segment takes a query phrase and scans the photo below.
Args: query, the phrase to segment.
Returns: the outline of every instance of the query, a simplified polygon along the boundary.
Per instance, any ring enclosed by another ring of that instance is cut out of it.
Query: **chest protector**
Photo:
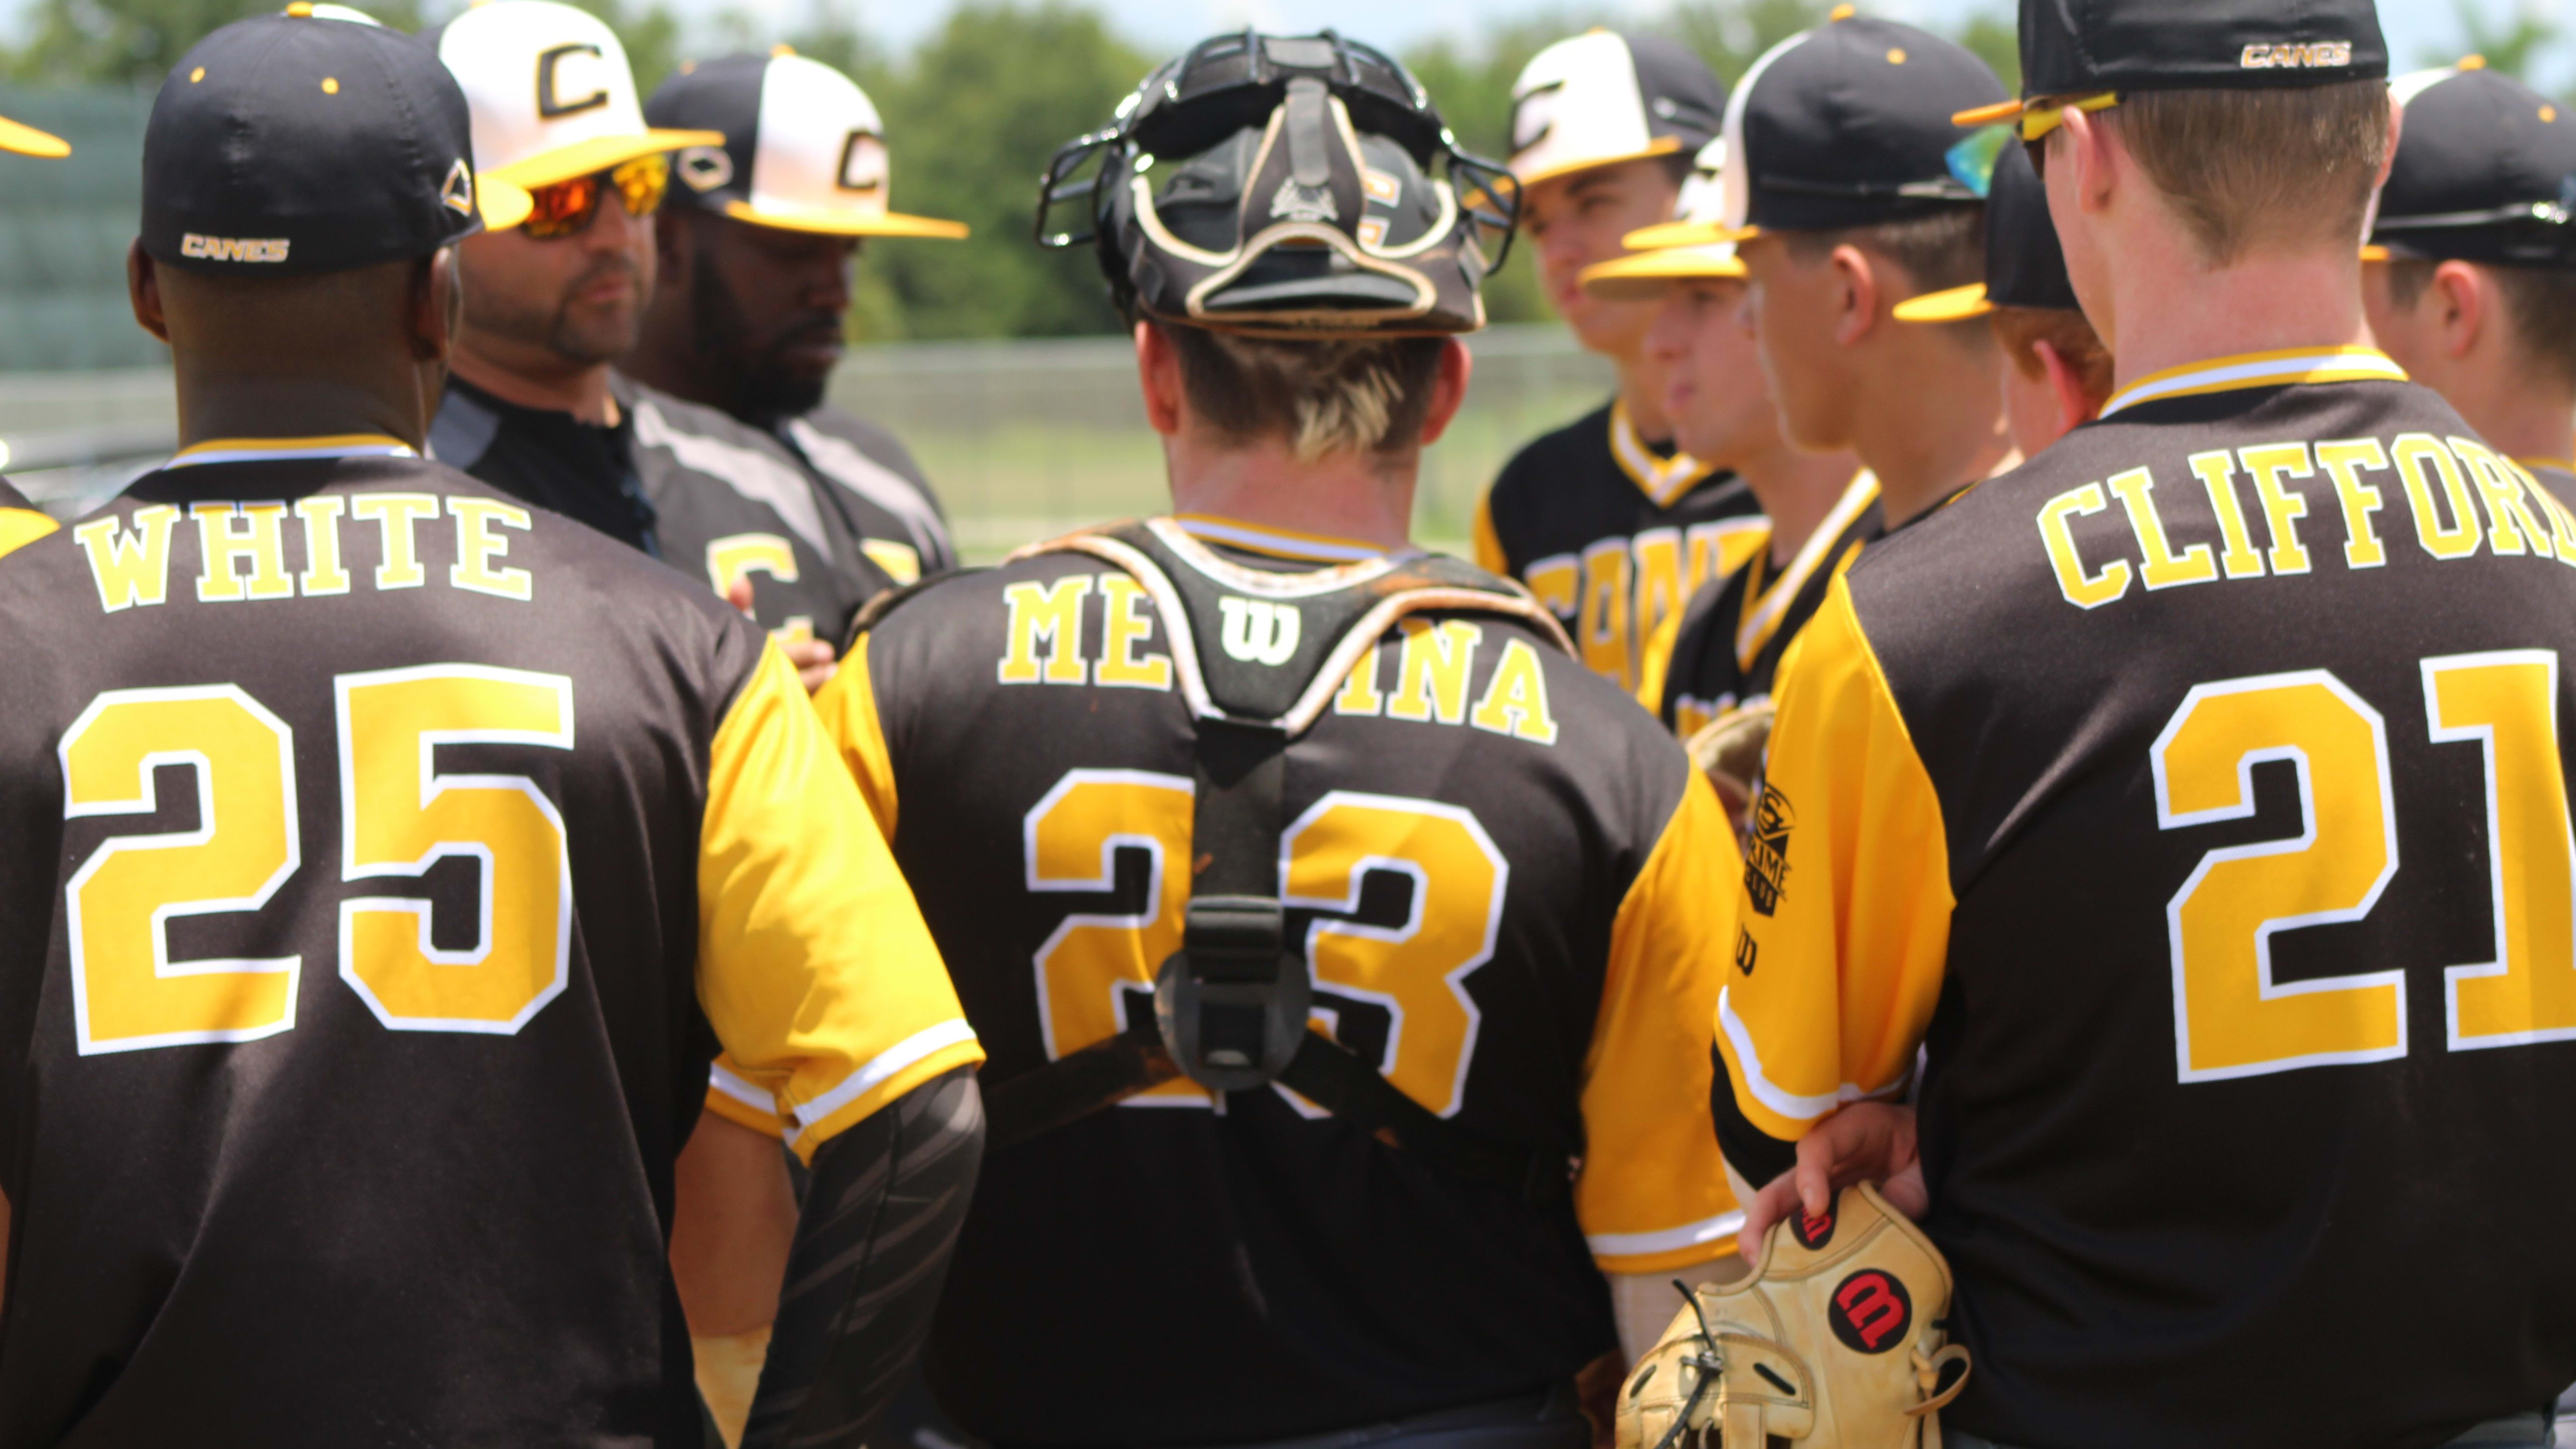
[[[1311,989],[1307,966],[1288,941],[1278,862],[1286,749],[1320,717],[1354,665],[1404,616],[1430,611],[1482,613],[1520,621],[1572,654],[1554,615],[1516,588],[1463,562],[1438,556],[1374,560],[1316,571],[1269,572],[1229,562],[1164,518],[1080,532],[1024,550],[1014,558],[1053,553],[1085,553],[1130,574],[1153,600],[1166,635],[1180,693],[1195,723],[1194,872],[1181,946],[1158,969],[1153,1020],[992,1087],[986,1098],[989,1142],[995,1149],[1026,1141],[1182,1075],[1219,1094],[1282,1084],[1439,1169],[1510,1190],[1533,1202],[1562,1200],[1569,1190],[1573,1144],[1503,1142],[1439,1117],[1399,1091],[1372,1066],[1308,1025]]]

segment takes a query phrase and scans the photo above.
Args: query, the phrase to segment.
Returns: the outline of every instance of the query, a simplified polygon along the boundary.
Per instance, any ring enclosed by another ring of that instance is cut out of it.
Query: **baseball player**
[[[1991,153],[1985,246],[1985,281],[1900,302],[1893,313],[1900,322],[1937,325],[1984,317],[2010,364],[2003,376],[2004,415],[2017,453],[2035,457],[2073,429],[2095,417],[2112,392],[2112,359],[2075,297],[2042,183],[2025,150],[2011,143],[2009,129],[1990,129],[1976,137],[1967,154]]]
[[[54,530],[51,520],[0,477],[0,555]],[[69,155],[70,147],[58,137],[0,116],[0,152],[44,158],[58,158]]]
[[[1666,733],[1567,653],[1552,614],[1497,578],[1406,542],[1418,456],[1460,405],[1487,231],[1509,180],[1454,152],[1436,113],[1397,64],[1347,39],[1231,34],[1157,70],[1107,128],[1060,151],[1046,194],[1060,224],[1070,175],[1100,165],[1078,204],[1135,334],[1148,415],[1167,446],[1176,514],[1077,534],[873,608],[842,672],[816,701],[890,834],[995,1061],[993,1148],[926,1366],[942,1403],[979,1439],[1020,1444],[1251,1444],[1290,1439],[1578,1449],[1589,1441],[1571,1381],[1620,1363],[1610,1273],[1632,1345],[1650,1344],[1677,1304],[1669,1282],[1731,1271],[1732,1204],[1668,1094],[1706,1055],[1689,1003],[1713,999],[1727,946],[1704,882],[1737,860],[1713,796]]]
[[[1645,351],[1653,304],[1591,296],[1580,284],[1584,268],[1623,256],[1628,233],[1671,220],[1696,158],[1719,131],[1727,94],[1697,55],[1671,40],[1595,29],[1550,46],[1531,60],[1514,85],[1511,170],[1522,186],[1521,217],[1550,301],[1583,346],[1618,365],[1620,390],[1605,406],[1526,445],[1504,468],[1476,513],[1475,552],[1481,567],[1523,581],[1572,631],[1585,664],[1633,691],[1641,678],[1645,644],[1701,583],[1722,576],[1763,547],[1758,504],[1740,479],[1675,447],[1660,364]]]
[[[1956,1272],[1950,1327],[1975,1360],[1944,1442],[1983,1446],[2547,1443],[2541,1407],[2576,1374],[2576,1257],[2564,1230],[2576,1064],[2576,890],[2560,729],[2576,522],[2384,355],[2367,346],[2355,243],[2396,139],[2381,31],[2368,0],[2319,0],[2291,16],[2261,0],[2108,0],[2081,8],[2034,2],[2020,16],[2025,97],[1960,119],[2014,124],[2043,176],[2075,292],[2113,353],[2118,389],[2093,420],[2029,462],[1867,548],[1786,660],[1739,916],[1743,934],[1716,1021],[1719,1128],[1731,1167],[1764,1189],[1747,1227],[1824,1208],[1833,1181],[1886,1178]],[[2437,1331],[2392,1333],[2385,1298],[2393,1265]],[[1907,1309],[1872,1297],[1869,1328],[1892,1347]]]
[[[815,1176],[767,1373],[776,1442],[852,1445],[873,1405],[851,1366],[901,1360],[920,1335],[981,1146],[974,1041],[911,897],[783,656],[735,610],[605,537],[421,456],[456,325],[455,242],[529,213],[526,193],[474,171],[465,97],[418,40],[296,6],[220,29],[178,61],[145,133],[142,235],[129,256],[135,315],[173,350],[181,451],[110,505],[0,563],[0,630],[48,668],[13,671],[0,716],[0,1189],[15,1209],[0,1356],[0,1444],[91,1446],[702,1445],[703,1429],[664,1256],[673,1167],[719,1045],[792,1116]]]
[[[2365,307],[2375,339],[2415,380],[2445,397],[2479,434],[2567,503],[2576,504],[2576,259],[2570,176],[2576,176],[2576,118],[2561,114],[2558,104],[2470,56],[2457,65],[2403,76],[2391,87],[2406,116],[2403,137],[2379,204],[2363,277]]]
[[[830,675],[836,642],[862,602],[893,582],[863,551],[834,495],[770,437],[715,410],[661,394],[612,372],[611,363],[634,347],[655,279],[654,217],[668,189],[671,151],[724,144],[720,131],[652,129],[645,124],[622,47],[601,20],[556,0],[498,0],[470,8],[433,35],[473,108],[478,167],[531,190],[537,209],[521,228],[464,242],[466,314],[454,372],[431,439],[437,457],[522,499],[567,514],[706,580],[769,627],[812,688]]]
[[[659,280],[638,347],[621,370],[665,392],[714,408],[771,434],[820,479],[863,551],[900,584],[956,566],[945,519],[912,455],[889,432],[823,402],[825,382],[841,354],[853,261],[869,237],[964,238],[966,225],[889,210],[889,156],[876,106],[841,72],[781,48],[770,56],[739,55],[682,68],[646,101],[644,115],[654,127],[720,131],[724,145],[688,147],[676,154],[672,203],[656,217]]]
[[[1586,270],[1582,284],[1591,295],[1656,302],[1658,308],[1646,344],[1666,375],[1666,404],[1678,438],[1692,456],[1715,461],[1745,480],[1768,522],[1768,545],[1733,572],[1702,584],[1683,609],[1667,617],[1648,643],[1638,698],[1687,742],[1742,700],[1767,696],[1771,665],[1812,606],[1790,612],[1809,584],[1878,530],[1875,482],[1848,453],[1802,453],[1786,441],[1749,332],[1742,322],[1746,274],[1731,242],[1653,246],[1673,228],[1648,228],[1630,238],[1645,250]],[[1723,206],[1722,170],[1697,177],[1681,223],[1695,228],[1717,222]],[[1732,815],[1745,804],[1743,780],[1724,770],[1712,776]]]

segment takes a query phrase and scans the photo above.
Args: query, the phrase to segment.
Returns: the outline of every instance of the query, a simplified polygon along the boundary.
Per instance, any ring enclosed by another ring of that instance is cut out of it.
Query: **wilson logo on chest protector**
[[[1237,661],[1275,667],[1293,658],[1301,638],[1302,616],[1295,604],[1226,596],[1217,600],[1221,618],[1220,644],[1227,656]]]

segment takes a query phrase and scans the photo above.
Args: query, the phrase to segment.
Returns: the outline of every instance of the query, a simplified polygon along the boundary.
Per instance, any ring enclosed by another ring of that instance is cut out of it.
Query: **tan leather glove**
[[[692,1336],[691,1343],[695,1360],[697,1386],[729,1449],[740,1444],[754,1399],[772,1331],[766,1326],[747,1333],[719,1338]]]

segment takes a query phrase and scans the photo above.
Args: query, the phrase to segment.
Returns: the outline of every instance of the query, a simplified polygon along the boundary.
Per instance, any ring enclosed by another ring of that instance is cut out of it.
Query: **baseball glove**
[[[1749,1278],[1700,1288],[1620,1389],[1616,1449],[1765,1449],[1774,1439],[1818,1449],[1940,1449],[1937,1410],[1958,1394],[1968,1375],[1966,1348],[1945,1343],[1952,1277],[1939,1251],[1869,1185],[1847,1188],[1821,1219],[1794,1215],[1771,1227],[1759,1270]]]
[[[1774,718],[1773,702],[1767,697],[1726,712],[1693,734],[1684,745],[1692,760],[1713,783],[1728,814],[1740,832],[1744,827],[1748,807],[1761,771]]]

